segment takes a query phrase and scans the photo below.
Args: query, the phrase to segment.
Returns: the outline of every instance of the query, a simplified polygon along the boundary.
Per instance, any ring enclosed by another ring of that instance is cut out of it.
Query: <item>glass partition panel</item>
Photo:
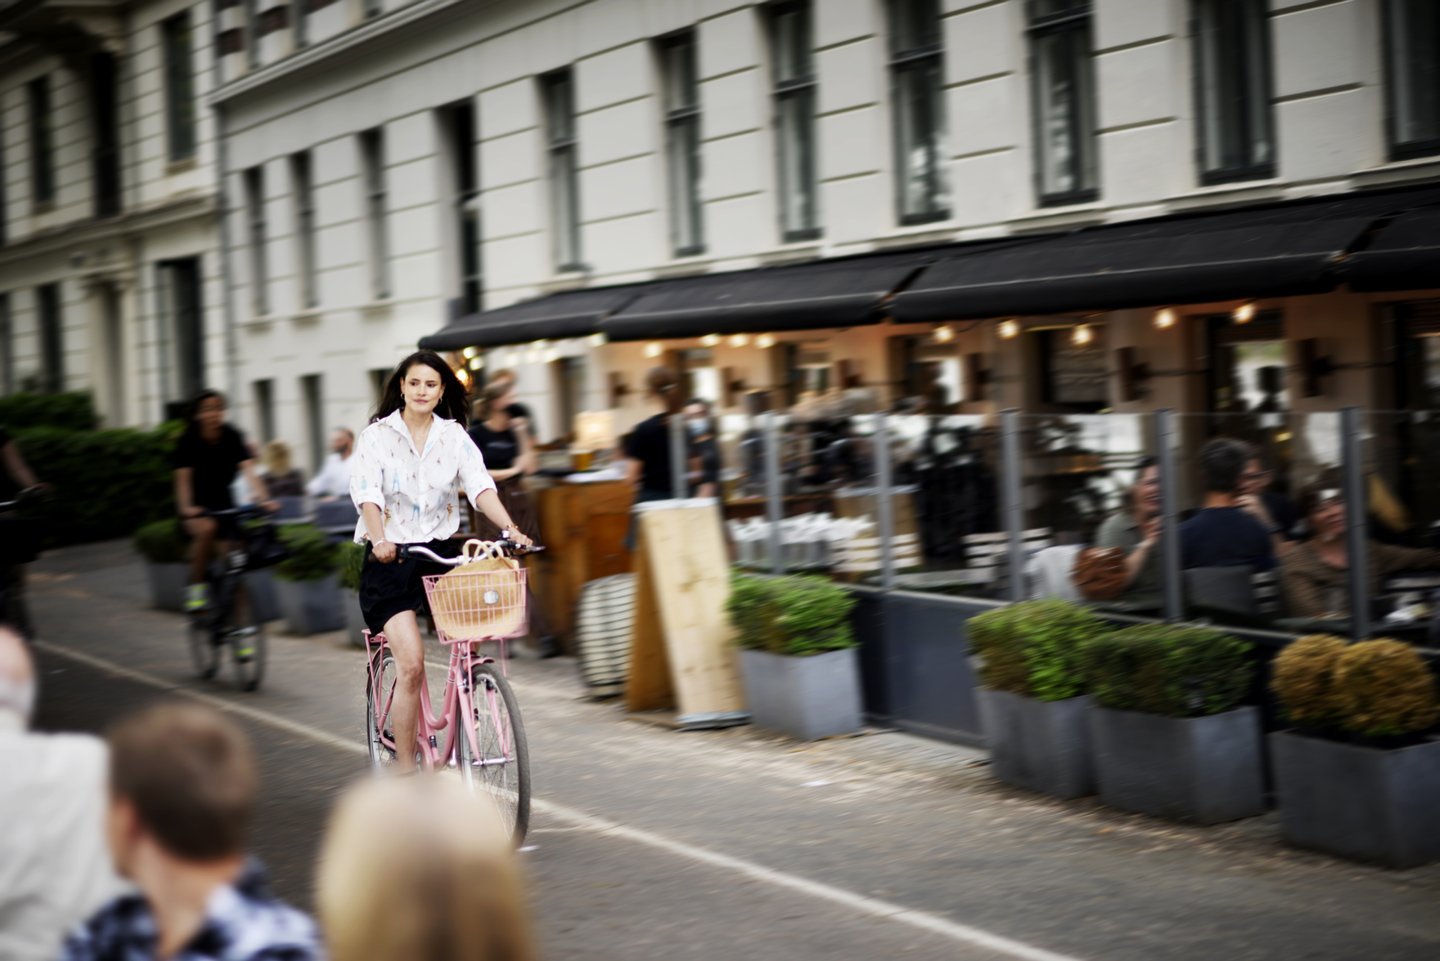
[[[1366,500],[1365,533],[1370,546],[1367,558],[1371,600],[1369,632],[1431,647],[1440,647],[1440,482],[1440,411],[1420,410],[1397,412],[1371,412],[1364,415],[1360,442]],[[1328,535],[1332,511],[1321,505],[1314,524]]]
[[[773,488],[771,477],[784,475],[780,463],[772,464],[770,459],[777,449],[770,438],[782,436],[788,427],[787,418],[783,414],[757,413],[730,415],[721,418],[718,442],[721,463],[720,486],[725,524],[736,564],[745,569],[768,572],[775,568],[770,545],[770,495]]]

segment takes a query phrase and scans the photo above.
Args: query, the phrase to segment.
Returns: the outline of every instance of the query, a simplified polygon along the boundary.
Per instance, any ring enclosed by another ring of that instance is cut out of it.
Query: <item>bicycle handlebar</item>
[[[421,544],[398,544],[398,555],[404,558],[419,557],[451,567],[458,566],[473,559],[460,555],[452,558],[442,557]],[[546,549],[542,546],[527,547],[506,539],[502,539],[486,543],[496,544],[500,549],[502,554],[507,557],[517,557],[541,552]]]
[[[20,490],[13,500],[0,501],[0,511],[10,511],[17,510],[27,504],[46,498],[46,492],[42,484]]]

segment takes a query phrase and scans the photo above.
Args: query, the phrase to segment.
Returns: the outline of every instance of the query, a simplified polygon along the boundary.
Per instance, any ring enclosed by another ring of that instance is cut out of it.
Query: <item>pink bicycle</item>
[[[526,633],[526,571],[501,563],[488,570],[458,570],[422,578],[439,640],[451,649],[440,713],[434,713],[427,681],[422,677],[415,753],[423,771],[455,770],[471,790],[485,790],[496,801],[518,847],[528,830],[531,791],[527,742],[517,700],[505,674],[504,642]],[[384,635],[366,631],[367,665],[367,741],[372,767],[381,771],[393,764],[398,751],[389,714],[399,670]],[[488,542],[470,540],[458,558],[444,558],[419,545],[401,545],[400,557],[425,559],[453,567],[521,555],[544,548],[523,548],[508,541]],[[480,654],[479,645],[490,642],[498,644],[497,658]]]

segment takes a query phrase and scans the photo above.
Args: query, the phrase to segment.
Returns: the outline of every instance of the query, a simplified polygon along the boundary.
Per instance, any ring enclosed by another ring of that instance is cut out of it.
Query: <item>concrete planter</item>
[[[991,755],[991,768],[996,777],[1005,783],[1061,798],[1076,798],[1095,793],[1088,719],[1091,703],[1089,696],[1048,702],[1017,694],[981,688],[977,691],[980,712]]]
[[[366,645],[362,632],[368,629],[363,617],[359,603],[357,591],[341,587],[338,591],[339,603],[344,612],[346,625],[347,639],[351,647],[362,648]]]
[[[1264,812],[1260,717],[1256,707],[1243,707],[1217,715],[1194,718],[1172,718],[1096,707],[1090,713],[1092,746],[1098,792],[1103,803],[1122,810],[1201,824],[1214,824],[1258,815]]]
[[[808,657],[781,656],[761,651],[741,650],[741,665],[747,704],[754,724],[804,740],[813,740],[829,736],[852,733],[860,728],[860,698],[856,651],[852,648]]]
[[[1282,730],[1269,735],[1283,836],[1292,845],[1396,868],[1410,868],[1440,859],[1440,740],[1407,747],[1387,749],[1335,742]]]
[[[331,574],[322,579],[307,581],[290,581],[279,577],[275,581],[280,607],[290,633],[302,636],[345,628],[345,614],[341,608],[336,575]]]
[[[167,563],[159,564],[146,562],[145,568],[150,595],[151,606],[157,609],[183,613],[189,565],[185,563]]]
[[[247,593],[257,619],[263,622],[276,620],[282,617],[273,572],[268,568],[248,572],[244,575]]]

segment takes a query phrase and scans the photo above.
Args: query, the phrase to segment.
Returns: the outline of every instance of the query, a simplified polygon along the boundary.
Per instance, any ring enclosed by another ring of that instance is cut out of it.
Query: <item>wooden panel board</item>
[[[631,667],[627,687],[627,706],[633,711],[675,707],[681,726],[706,726],[743,721],[745,707],[725,604],[729,591],[729,567],[718,507],[713,501],[668,501],[655,503],[638,512],[639,538],[635,627],[632,634]]]

